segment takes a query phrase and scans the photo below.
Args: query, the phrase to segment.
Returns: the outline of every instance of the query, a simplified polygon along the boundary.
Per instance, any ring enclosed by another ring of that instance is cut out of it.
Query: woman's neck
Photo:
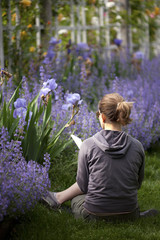
[[[118,131],[122,131],[122,126],[118,123],[104,123],[104,128],[103,129],[107,130]]]

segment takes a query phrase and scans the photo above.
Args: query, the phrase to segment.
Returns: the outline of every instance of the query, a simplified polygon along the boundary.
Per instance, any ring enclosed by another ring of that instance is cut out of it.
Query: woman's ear
[[[106,115],[102,113],[101,114],[101,115],[103,123],[105,123],[106,119]]]

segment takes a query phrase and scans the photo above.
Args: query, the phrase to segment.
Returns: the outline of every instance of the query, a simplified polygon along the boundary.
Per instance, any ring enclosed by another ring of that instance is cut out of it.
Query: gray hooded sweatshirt
[[[85,140],[82,144],[80,149],[78,158],[77,183],[81,190],[86,194],[84,206],[89,212],[96,213],[121,213],[134,211],[138,207],[137,198],[137,191],[140,187],[144,177],[144,150],[142,144],[137,140],[124,132],[106,130],[102,130],[93,136]]]

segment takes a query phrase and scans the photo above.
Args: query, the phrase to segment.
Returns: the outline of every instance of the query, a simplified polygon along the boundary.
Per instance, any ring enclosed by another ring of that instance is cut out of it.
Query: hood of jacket
[[[104,152],[108,152],[114,158],[119,158],[124,156],[127,152],[130,146],[131,142],[131,140],[128,135],[124,132],[108,130],[101,130],[100,132],[96,133],[93,137],[93,139],[96,145]]]

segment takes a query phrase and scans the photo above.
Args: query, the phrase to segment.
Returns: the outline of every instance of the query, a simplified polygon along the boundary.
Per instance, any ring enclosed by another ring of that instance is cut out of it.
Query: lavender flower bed
[[[145,149],[147,149],[154,143],[159,140],[160,136],[159,115],[160,117],[160,94],[159,96],[160,88],[157,79],[151,78],[147,79],[146,77],[145,79],[140,76],[136,80],[124,79],[126,80],[120,79],[115,79],[110,87],[109,92],[118,92],[126,99],[134,102],[132,113],[132,117],[133,121],[125,130],[140,141],[141,141]]]
[[[113,55],[111,59],[109,60],[106,52],[97,52],[94,50],[82,45],[80,50],[75,48],[71,50],[69,55],[66,55],[60,52],[55,54],[53,58],[49,53],[41,64],[39,71],[35,71],[34,68],[31,69],[29,81],[25,82],[25,99],[30,99],[34,97],[42,82],[45,82],[49,79],[54,77],[59,86],[54,92],[55,100],[52,104],[52,118],[55,122],[52,133],[53,134],[64,125],[70,115],[69,110],[65,111],[62,107],[65,101],[65,92],[75,92],[79,93],[84,101],[76,120],[76,124],[70,129],[65,130],[66,133],[70,133],[74,129],[76,134],[80,136],[84,139],[90,136],[100,129],[94,113],[97,109],[99,99],[105,94],[111,92],[118,92],[127,100],[135,102],[132,113],[133,123],[129,125],[126,130],[127,132],[141,141],[145,149],[147,149],[160,138],[160,129],[158,124],[159,120],[160,102],[160,86],[159,82],[160,70],[159,66],[160,60],[160,56],[150,60],[144,59],[141,65],[141,71],[138,73],[131,63],[131,56],[123,53],[119,56]],[[53,54],[56,42],[52,44],[52,48]],[[29,90],[31,86],[32,91]]]
[[[19,98],[22,106],[19,106],[19,101],[14,102],[14,110],[12,114],[16,117],[26,116],[27,106],[40,90],[44,98],[44,105],[48,104],[48,95],[52,95],[51,106],[51,111],[48,116],[49,122],[53,121],[54,124],[50,133],[50,137],[54,136],[63,128],[70,118],[72,111],[73,100],[77,102],[79,111],[75,116],[74,121],[70,122],[69,127],[65,128],[60,142],[69,138],[70,134],[74,131],[76,135],[80,136],[83,140],[94,134],[101,129],[95,114],[98,104],[99,99],[105,94],[112,92],[119,92],[126,100],[134,102],[132,114],[133,122],[124,130],[141,141],[145,149],[147,149],[160,138],[159,115],[160,117],[160,86],[159,82],[160,70],[159,68],[160,56],[150,61],[145,59],[141,66],[141,72],[138,74],[130,63],[130,58],[126,56],[109,60],[103,53],[103,59],[96,53],[95,57],[88,49],[85,55],[78,51],[79,56],[75,54],[69,61],[60,55],[53,59],[51,55],[43,61],[38,72],[32,68],[30,78],[23,77]],[[44,195],[50,183],[48,178],[49,162],[49,156],[45,150],[44,163],[45,167],[29,159],[27,163],[23,156],[21,145],[24,136],[16,141],[16,133],[13,140],[9,139],[7,131],[1,126],[0,133],[1,138],[0,151],[0,222],[5,215],[17,215],[24,212],[29,209]],[[3,100],[9,101],[15,87],[10,79],[3,90],[3,95],[1,99],[1,104],[3,104]],[[37,120],[37,130],[40,130],[44,119],[43,115]],[[24,127],[24,121],[20,121],[16,128],[21,131]],[[29,121],[32,117],[32,112],[30,112]],[[44,138],[46,146],[48,141]],[[83,100],[83,104],[80,98],[79,93]],[[70,92],[76,92],[76,94],[70,94]],[[40,99],[37,99],[39,105]]]
[[[94,115],[93,111],[89,110],[90,108],[96,110],[100,98],[105,94],[111,92],[118,92],[127,100],[135,102],[132,113],[133,122],[125,129],[127,132],[141,141],[145,149],[147,149],[160,138],[159,118],[160,108],[160,78],[159,80],[160,72],[159,64],[160,62],[160,56],[150,60],[144,59],[141,64],[141,71],[137,72],[136,68],[132,63],[131,55],[122,53],[118,56],[112,55],[111,59],[108,59],[107,53],[101,51],[97,52],[82,44],[80,53],[79,46],[75,47],[70,54],[70,62],[64,55],[62,59],[60,54],[56,59],[45,59],[43,67],[43,75],[44,79],[53,74],[57,78],[57,82],[66,89],[70,91],[76,91],[81,94],[82,97],[86,103],[81,107],[80,112],[76,120],[76,134],[81,136],[84,139],[99,130],[99,125]],[[58,114],[60,124],[63,119],[63,112],[55,114],[56,110],[53,110],[53,117]],[[53,127],[57,128],[58,124]]]
[[[45,196],[47,190],[50,185],[50,181],[48,176],[48,172],[50,165],[50,159],[47,153],[44,157],[44,166],[40,165],[33,161],[26,162],[22,154],[21,142],[13,140],[9,141],[8,133],[6,129],[2,128],[0,131],[1,142],[0,147],[0,221],[2,221],[5,215],[17,217],[20,214],[24,213],[32,207],[40,200],[43,195]]]

